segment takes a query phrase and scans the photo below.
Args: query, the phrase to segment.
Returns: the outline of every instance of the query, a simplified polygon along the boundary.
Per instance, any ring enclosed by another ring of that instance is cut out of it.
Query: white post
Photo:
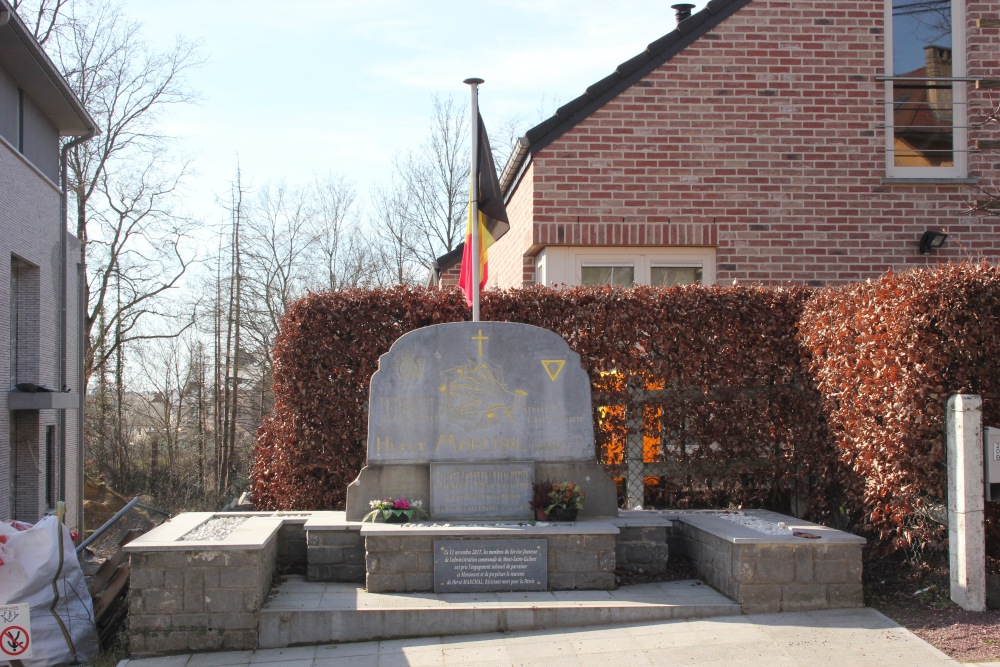
[[[472,302],[472,322],[480,322],[480,269],[479,264],[480,250],[478,197],[479,199],[478,166],[479,135],[478,118],[478,86],[485,81],[478,78],[469,78],[464,81],[471,88],[471,124],[472,134],[470,179],[471,183],[470,193],[471,199],[471,255],[473,262],[471,270],[473,297]]]
[[[981,398],[977,395],[954,395],[948,399],[946,415],[948,470],[948,519],[951,599],[965,610],[982,611],[986,609],[986,578],[984,513],[985,509],[984,486],[984,455]]]

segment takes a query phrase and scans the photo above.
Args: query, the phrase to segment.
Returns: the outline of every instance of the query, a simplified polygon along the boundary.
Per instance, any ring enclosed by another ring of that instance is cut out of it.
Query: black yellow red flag
[[[472,238],[474,210],[478,209],[480,280],[477,289],[481,290],[485,286],[488,275],[488,249],[508,231],[510,227],[488,138],[481,116],[477,114],[478,159],[470,178],[477,179],[478,190],[477,207],[471,198],[472,186],[470,181],[470,198],[467,229],[459,281],[459,285],[465,293],[467,302],[471,307],[473,300],[472,269]]]

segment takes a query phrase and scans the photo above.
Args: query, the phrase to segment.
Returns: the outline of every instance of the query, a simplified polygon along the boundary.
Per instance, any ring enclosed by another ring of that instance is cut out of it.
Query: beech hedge
[[[947,527],[942,523],[947,503],[945,415],[947,397],[957,393],[974,393],[983,397],[983,424],[1000,426],[1000,269],[985,264],[953,264],[885,276],[878,280],[820,291],[807,303],[800,325],[805,367],[824,399],[824,408],[842,468],[843,510],[851,515],[848,522],[873,535],[880,547],[917,552],[947,549]],[[991,570],[1000,570],[1000,506],[990,503],[987,510],[988,554],[992,554]]]
[[[614,478],[621,477],[626,439],[642,435],[644,460],[654,466],[646,485],[646,503],[671,506],[755,506],[795,512],[872,536],[877,550],[935,551],[946,545],[946,531],[937,521],[945,496],[944,403],[953,392],[969,392],[983,395],[985,423],[999,424],[1000,274],[994,266],[963,264],[887,276],[869,283],[822,289],[746,285],[616,289],[584,287],[559,290],[537,287],[483,293],[482,319],[529,323],[558,332],[578,354],[592,381],[597,458]],[[368,387],[380,356],[403,334],[418,327],[470,318],[461,292],[398,287],[384,290],[354,290],[308,295],[288,308],[274,350],[275,409],[259,429],[251,486],[258,507],[283,510],[343,508],[347,485],[365,463]],[[986,516],[992,554],[1000,544],[996,506]]]

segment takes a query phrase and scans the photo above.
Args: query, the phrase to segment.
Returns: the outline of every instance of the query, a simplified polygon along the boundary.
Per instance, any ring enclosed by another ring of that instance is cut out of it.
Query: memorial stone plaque
[[[496,462],[488,464],[430,463],[430,514],[437,519],[532,518],[530,505],[534,472],[534,466],[531,462],[519,463]]]
[[[464,322],[437,325],[414,330],[400,337],[379,360],[379,368],[371,380],[367,452],[369,464],[389,465],[444,461],[557,461],[594,460],[594,443],[589,380],[579,361],[579,357],[558,334],[535,326],[505,322]]]
[[[534,591],[547,589],[547,542],[543,539],[511,539],[507,540],[435,540],[433,544],[434,554],[434,592]]]

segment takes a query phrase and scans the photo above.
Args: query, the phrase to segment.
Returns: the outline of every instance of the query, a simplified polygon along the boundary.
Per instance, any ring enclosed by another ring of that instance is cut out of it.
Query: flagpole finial
[[[470,85],[478,85],[484,83],[483,79],[475,77],[465,79],[463,83]]]

